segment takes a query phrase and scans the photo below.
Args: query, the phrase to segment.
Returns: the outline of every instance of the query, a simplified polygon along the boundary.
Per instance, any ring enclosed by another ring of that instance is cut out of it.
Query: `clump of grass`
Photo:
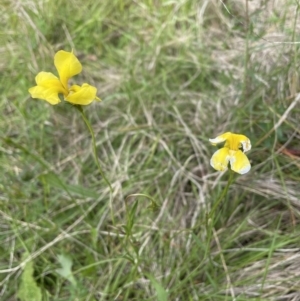
[[[1,118],[0,228],[0,300],[12,300],[17,297],[24,253],[29,252],[28,260],[34,260],[34,278],[46,300],[167,300],[298,300],[298,220],[299,212],[298,91],[298,4],[291,1],[269,1],[263,4],[257,1],[128,1],[114,0],[97,2],[86,0],[83,7],[81,1],[7,1],[2,3],[0,62],[2,94],[0,102]],[[113,185],[113,208],[116,225],[112,226],[109,210],[109,191],[94,164],[90,137],[76,111],[65,105],[52,107],[41,101],[30,99],[27,91],[34,83],[34,75],[40,70],[51,71],[53,54],[60,49],[71,50],[72,47],[86,67],[80,77],[97,87],[103,102],[86,108],[85,112],[92,124],[103,169]],[[215,172],[208,163],[214,150],[207,140],[227,130],[243,133],[251,139],[254,148],[250,154],[252,169],[247,175],[237,178],[211,222],[211,237],[205,224],[207,214],[226,186],[228,175]],[[72,261],[72,274],[78,286],[75,291],[69,281],[56,272],[60,267],[59,256],[64,253]],[[149,210],[150,201],[142,197],[128,198],[128,209],[131,215],[131,231],[128,235],[129,221],[125,202],[126,196],[137,193],[148,194],[162,206],[156,211]]]

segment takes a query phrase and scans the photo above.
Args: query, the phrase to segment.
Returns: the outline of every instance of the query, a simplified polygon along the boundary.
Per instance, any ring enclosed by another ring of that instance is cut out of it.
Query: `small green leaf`
[[[168,301],[168,294],[167,292],[161,284],[155,279],[151,276],[149,276],[149,278],[157,294],[157,300],[160,301]]]
[[[42,295],[41,290],[37,285],[35,280],[33,276],[34,270],[32,261],[30,261],[25,265],[21,278],[21,282],[18,291],[17,295],[20,300],[23,301],[41,301],[42,299]],[[28,253],[24,253],[22,257],[23,261],[27,258],[28,258],[29,254]]]
[[[61,276],[66,279],[67,279],[75,288],[77,284],[72,272],[71,267],[72,269],[72,259],[65,255],[58,255],[58,260],[62,268],[56,269],[56,272]]]
[[[127,225],[126,227],[127,233],[126,233],[129,237],[132,233],[132,229],[134,225],[135,219],[135,214],[137,209],[138,203],[138,201],[135,201],[135,202],[131,210],[130,210],[127,222]]]

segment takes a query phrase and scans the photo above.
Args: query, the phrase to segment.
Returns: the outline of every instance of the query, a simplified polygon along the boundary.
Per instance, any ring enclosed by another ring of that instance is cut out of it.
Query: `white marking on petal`
[[[228,159],[231,165],[232,164],[236,161],[235,155],[236,151],[230,150],[229,153]]]
[[[212,144],[216,144],[224,142],[226,139],[222,138],[224,137],[219,136],[213,139],[209,139],[209,140]]]
[[[226,141],[228,138],[232,136],[232,133],[231,132],[227,132],[225,133],[220,135],[213,139],[209,139],[210,142],[215,145],[216,144]]]
[[[250,150],[251,148],[251,143],[249,139],[247,140],[241,141],[241,143],[243,147],[243,151],[244,153]]]
[[[244,174],[248,172],[249,172],[250,168],[251,170],[251,165],[246,165],[248,166],[245,166],[240,170],[239,171],[240,174]]]

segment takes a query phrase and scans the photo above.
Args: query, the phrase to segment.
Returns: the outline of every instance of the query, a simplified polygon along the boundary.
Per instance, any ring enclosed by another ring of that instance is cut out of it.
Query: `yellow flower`
[[[38,73],[35,79],[37,85],[29,89],[32,98],[37,98],[45,100],[54,106],[60,102],[59,94],[63,94],[65,100],[73,104],[80,105],[88,105],[94,100],[101,100],[96,96],[97,90],[95,87],[85,83],[81,87],[77,85],[68,86],[68,80],[82,71],[82,67],[80,62],[72,52],[60,51],[56,53],[54,57],[54,64],[59,74],[59,78],[49,72],[43,72]]]
[[[227,132],[213,139],[208,140],[214,145],[226,141],[224,147],[216,151],[213,155],[210,161],[211,166],[217,170],[222,171],[227,170],[229,162],[230,164],[230,168],[234,171],[240,174],[245,174],[250,170],[251,166],[249,161],[247,157],[244,153],[251,149],[251,145],[250,141],[246,136],[229,132]]]

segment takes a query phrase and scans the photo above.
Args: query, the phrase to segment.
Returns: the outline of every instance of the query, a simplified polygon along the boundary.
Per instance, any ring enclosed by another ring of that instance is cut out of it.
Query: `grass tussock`
[[[129,1],[125,0],[95,1],[68,1],[14,0],[1,2],[0,69],[1,94],[0,195],[0,300],[17,300],[23,268],[30,262],[34,263],[34,278],[42,293],[42,300],[213,300],[300,300],[299,255],[300,178],[299,143],[299,3],[295,1],[272,0],[200,1]],[[53,107],[42,101],[30,98],[28,88],[34,85],[34,77],[40,70],[56,73],[52,57],[59,49],[74,50],[84,67],[78,78],[97,87],[101,101],[84,108],[95,132],[98,154],[103,170],[113,186],[112,209],[116,224],[112,224],[108,188],[102,180],[93,159],[90,136],[78,112],[65,103]],[[226,186],[229,175],[214,171],[208,163],[215,149],[207,140],[227,131],[242,133],[250,138],[253,146],[249,156],[253,168],[245,175],[236,177],[225,198],[207,225],[207,214]],[[150,210],[151,199],[141,196],[126,197],[132,194],[144,194],[152,197],[160,206],[154,211]]]

